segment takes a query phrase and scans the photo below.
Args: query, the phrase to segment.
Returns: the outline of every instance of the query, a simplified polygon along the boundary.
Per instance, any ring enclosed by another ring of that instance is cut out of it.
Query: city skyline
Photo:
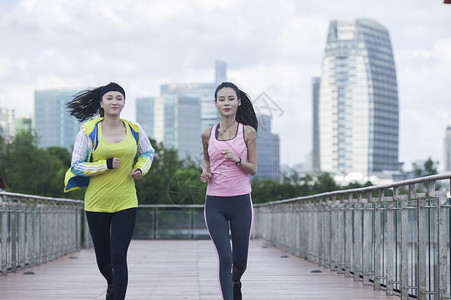
[[[127,102],[124,112],[124,118],[135,119],[135,98],[158,94],[160,85],[168,83],[210,82],[214,74],[213,63],[219,59],[228,64],[228,77],[253,98],[265,91],[283,110],[283,115],[274,115],[272,131],[280,136],[281,164],[302,164],[312,149],[311,78],[320,74],[322,57],[326,44],[328,25],[331,20],[346,18],[371,18],[383,24],[390,33],[398,76],[400,119],[399,161],[405,162],[405,169],[410,169],[412,161],[430,158],[440,162],[439,171],[443,166],[443,131],[451,122],[451,113],[447,106],[451,64],[450,12],[451,5],[444,5],[442,1],[401,0],[394,2],[386,0],[364,3],[360,0],[330,1],[313,1],[306,3],[291,1],[269,1],[263,6],[257,1],[214,3],[206,1],[180,1],[170,5],[163,1],[131,1],[97,3],[86,1],[3,1],[0,5],[0,32],[8,42],[0,51],[0,107],[14,108],[16,119],[33,112],[33,94],[35,90],[79,87],[82,89],[117,81],[127,89]],[[292,128],[297,128],[297,140],[291,137]],[[409,14],[399,13],[408,8]]]

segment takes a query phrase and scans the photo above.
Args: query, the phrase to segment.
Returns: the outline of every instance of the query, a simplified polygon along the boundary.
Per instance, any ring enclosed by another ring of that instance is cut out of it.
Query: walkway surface
[[[210,240],[185,241],[133,240],[129,252],[129,282],[126,300],[150,299],[161,300],[201,299],[210,300],[221,299],[217,278],[217,262],[216,253]],[[387,297],[384,291],[374,291],[372,286],[363,286],[362,283],[330,271],[266,245],[262,240],[252,240],[249,252],[248,268],[242,279],[243,287],[243,299],[248,300],[279,300],[302,299],[316,300],[323,299],[358,299],[364,300],[375,299],[401,299],[397,296]],[[96,266],[93,249],[86,249],[63,257],[51,262],[23,270],[0,277],[0,299],[16,300],[55,299],[67,300],[76,299],[105,299],[106,284]],[[35,275],[27,275],[23,273],[32,271]],[[315,270],[321,270],[321,273],[311,273]]]

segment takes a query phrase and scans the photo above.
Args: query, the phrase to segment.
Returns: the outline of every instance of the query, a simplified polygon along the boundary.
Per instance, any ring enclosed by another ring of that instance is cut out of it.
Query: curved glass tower
[[[330,25],[325,53],[323,59],[318,108],[319,144],[320,170],[328,172],[346,174],[353,172],[358,172],[367,175],[385,170],[398,170],[398,99],[396,74],[391,44],[387,29],[377,22],[369,19],[355,19],[353,20],[333,20]]]

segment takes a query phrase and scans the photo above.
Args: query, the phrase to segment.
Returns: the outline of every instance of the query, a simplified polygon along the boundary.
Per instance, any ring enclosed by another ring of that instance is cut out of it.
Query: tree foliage
[[[31,132],[20,132],[6,144],[0,142],[0,177],[4,177],[10,192],[62,198],[83,199],[85,190],[78,190],[68,193],[63,193],[63,185],[65,173],[70,166],[71,154],[66,149],[58,147],[51,147],[43,149],[37,147],[37,136]],[[135,183],[140,204],[204,204],[206,185],[200,181],[201,168],[198,163],[188,160],[183,161],[179,159],[176,150],[164,148],[162,144],[152,140],[150,141],[156,151],[150,172],[140,181]],[[252,196],[254,203],[260,203],[311,195],[340,189],[361,187],[360,183],[352,183],[345,187],[340,187],[328,173],[312,174],[301,175],[296,173],[284,174],[280,182],[267,179],[260,179],[256,176],[252,180]],[[437,166],[433,163],[425,166],[429,173],[435,170]],[[371,185],[370,181],[363,186]]]

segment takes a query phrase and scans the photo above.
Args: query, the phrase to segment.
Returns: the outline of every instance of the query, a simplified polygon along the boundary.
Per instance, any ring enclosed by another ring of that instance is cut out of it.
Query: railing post
[[[1,229],[1,245],[0,254],[1,252],[0,259],[0,270],[2,275],[6,275],[7,273],[8,255],[7,239],[8,233],[8,225],[7,221],[8,217],[8,196],[4,195],[3,195],[2,199],[1,208],[1,222],[2,220]]]
[[[373,220],[372,216],[374,211],[374,203],[372,200],[372,193],[370,190],[367,194],[367,198],[366,203],[363,203],[363,254],[362,267],[363,285],[370,285],[371,265],[371,256],[373,248],[372,245],[372,237],[373,237],[372,233],[374,226]]]
[[[330,270],[332,271],[336,271],[337,269],[337,231],[338,223],[337,216],[338,218],[337,211],[338,207],[336,198],[336,194],[331,197],[330,204],[330,220],[329,224],[330,236]]]
[[[381,208],[384,198],[384,189],[380,189],[378,192],[378,199],[374,203],[374,238],[373,236],[374,242],[373,246],[374,248],[374,290],[381,290],[381,280],[383,276],[382,271],[382,266],[381,264],[383,252],[382,251],[383,247],[381,226],[382,226],[381,218],[381,214],[385,214],[387,207],[385,209]]]
[[[351,275],[352,263],[352,231],[353,233],[352,226],[352,193],[348,193],[350,194],[347,194],[348,198],[346,205],[345,216],[345,277],[350,277]]]
[[[19,241],[18,262],[19,268],[24,269],[25,267],[25,254],[26,256],[25,249],[26,230],[25,215],[27,202],[25,201],[18,201],[19,221]]]
[[[354,252],[353,250],[354,258],[353,264],[354,276],[354,281],[359,281],[361,272],[362,265],[361,261],[362,253],[362,223],[363,207],[362,194],[360,191],[357,195],[357,198],[354,202]]]
[[[400,280],[401,300],[409,300],[409,288],[408,263],[409,237],[408,218],[408,198],[404,195],[402,196],[395,193],[395,200],[401,200],[401,267]],[[409,186],[409,191],[416,189],[414,184]],[[396,189],[397,193],[400,190]]]
[[[10,241],[11,245],[11,272],[16,274],[17,270],[17,228],[16,203],[12,202],[10,206],[10,212],[11,232],[11,237]]]
[[[389,297],[394,295],[395,275],[395,251],[397,251],[395,245],[395,235],[394,218],[395,214],[394,199],[393,197],[387,197],[386,199],[387,203],[386,208],[386,216],[385,237],[386,235],[385,244],[386,270],[386,293]]]
[[[427,239],[428,221],[430,222],[427,216],[426,199],[424,193],[416,194],[414,189],[410,191],[410,198],[417,199],[417,218],[416,222],[417,228],[417,256],[414,258],[417,263],[416,273],[417,281],[417,300],[427,300],[427,294],[426,278],[427,270],[426,262],[427,252]]]
[[[450,233],[448,230],[447,221],[447,212],[448,208],[446,207],[447,203],[446,190],[441,192],[437,192],[438,196],[438,210],[437,208],[438,228],[437,230],[438,234],[438,260],[437,258],[438,266],[438,291],[439,299],[445,299],[448,295],[448,288],[450,284],[447,274],[448,274],[448,258],[449,252],[447,251],[449,246],[450,240],[449,241]]]
[[[346,206],[343,193],[342,195],[341,193],[340,198],[337,202],[337,230],[336,228],[337,234],[337,274],[343,274],[345,267],[346,269],[345,252],[345,222]]]

